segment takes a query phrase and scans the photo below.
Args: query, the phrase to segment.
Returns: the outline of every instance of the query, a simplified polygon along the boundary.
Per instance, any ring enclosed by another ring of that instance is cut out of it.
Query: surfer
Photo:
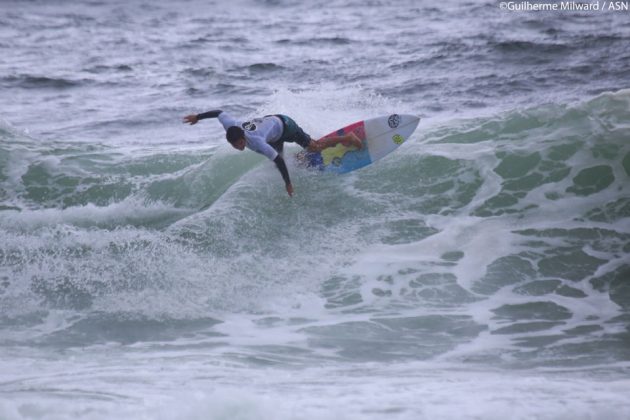
[[[347,147],[362,148],[362,142],[354,133],[315,140],[303,131],[294,120],[285,115],[278,114],[253,119],[249,121],[239,121],[221,110],[215,110],[193,115],[184,116],[183,122],[192,125],[196,124],[199,120],[210,118],[218,118],[226,131],[226,138],[233,147],[241,151],[247,148],[263,155],[275,163],[283,178],[288,195],[293,196],[293,187],[291,183],[287,167],[282,155],[284,142],[293,142],[298,144],[304,149],[310,152],[318,152],[329,147],[333,147],[340,143]]]

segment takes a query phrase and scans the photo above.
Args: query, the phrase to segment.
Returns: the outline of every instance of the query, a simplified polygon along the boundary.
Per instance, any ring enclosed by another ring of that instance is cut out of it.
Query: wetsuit
[[[249,121],[241,121],[234,118],[227,113],[220,110],[215,110],[196,115],[198,120],[209,118],[218,118],[226,131],[229,127],[236,126],[243,129],[247,148],[263,155],[274,162],[281,173],[286,184],[290,184],[290,180],[287,168],[282,155],[284,142],[294,142],[307,149],[312,139],[290,117],[283,115],[269,115],[262,118],[256,118]]]

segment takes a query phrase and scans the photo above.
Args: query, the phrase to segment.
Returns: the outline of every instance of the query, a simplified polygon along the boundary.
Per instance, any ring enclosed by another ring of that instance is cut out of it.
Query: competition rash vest
[[[273,143],[279,140],[283,133],[283,125],[281,120],[275,116],[268,116],[261,118],[256,118],[249,121],[241,121],[237,120],[225,112],[221,112],[217,117],[226,131],[230,126],[237,126],[243,129],[246,142],[246,147],[265,156],[274,162],[279,153],[268,143]]]

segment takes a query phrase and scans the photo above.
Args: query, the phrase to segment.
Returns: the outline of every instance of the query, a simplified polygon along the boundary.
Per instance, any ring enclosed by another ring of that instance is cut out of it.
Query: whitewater
[[[312,2],[238,0],[230,2],[54,1],[0,3],[0,280],[0,419],[507,419],[630,419],[630,66],[630,20],[624,11],[508,11],[493,2],[340,1]],[[284,149],[296,194],[289,199],[277,168],[257,153],[232,149],[215,119],[190,126],[182,124],[182,116],[220,108],[243,118],[279,113],[291,115],[314,138],[358,120],[395,113],[419,115],[422,123],[408,141],[381,161],[346,175],[323,174],[299,167],[293,158],[297,145]]]

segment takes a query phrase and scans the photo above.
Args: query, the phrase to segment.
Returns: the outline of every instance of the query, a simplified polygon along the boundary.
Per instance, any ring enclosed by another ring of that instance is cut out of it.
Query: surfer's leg
[[[302,128],[292,119],[285,115],[277,115],[282,119],[284,128],[283,133],[279,141],[280,142],[285,142],[296,143],[304,149],[308,149],[309,146],[312,141],[310,135],[306,134]]]
[[[308,151],[320,151],[330,147],[333,147],[340,143],[347,147],[354,147],[360,150],[363,146],[362,142],[354,132],[341,136],[333,136],[311,141],[308,147]]]
[[[351,132],[342,136],[337,136],[329,137],[317,140],[313,140],[310,135],[306,134],[300,126],[293,120],[289,117],[283,115],[285,126],[286,124],[285,130],[289,132],[282,136],[282,140],[299,144],[303,148],[312,152],[317,152],[329,147],[333,147],[340,143],[347,147],[354,147],[360,150],[363,146],[362,142],[354,132]]]
[[[359,138],[354,132],[351,132],[346,135],[340,137],[341,142],[344,146],[348,147],[352,147],[353,146],[360,150],[363,146],[362,142]]]

